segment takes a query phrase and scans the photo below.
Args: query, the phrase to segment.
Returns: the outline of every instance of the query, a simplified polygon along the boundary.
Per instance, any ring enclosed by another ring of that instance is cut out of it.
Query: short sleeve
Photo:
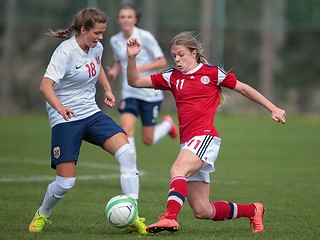
[[[167,80],[165,77],[163,73],[156,73],[158,74],[154,74],[150,75],[151,80],[154,87],[154,89],[163,90],[169,90],[170,88],[170,76]]]
[[[236,86],[237,81],[236,76],[236,75],[232,73],[228,73],[225,78],[220,85],[223,87],[228,87],[226,88],[234,89]]]
[[[218,80],[217,85],[219,86],[228,88],[233,89],[236,87],[237,79],[236,80],[236,75],[232,73],[228,72],[227,72],[223,69],[219,67],[218,68]]]
[[[48,66],[45,73],[44,77],[46,77],[51,79],[57,83],[59,84],[61,79],[63,78],[65,74],[68,67],[68,55],[63,49],[60,45],[54,52],[52,56]]]

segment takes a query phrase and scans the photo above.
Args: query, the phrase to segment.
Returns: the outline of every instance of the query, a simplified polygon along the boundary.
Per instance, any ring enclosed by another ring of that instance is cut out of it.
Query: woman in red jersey
[[[234,74],[225,71],[219,67],[209,65],[205,59],[199,44],[191,32],[182,32],[173,38],[171,45],[171,54],[178,68],[171,68],[160,73],[147,76],[140,76],[136,68],[136,56],[141,48],[139,41],[135,38],[129,40],[127,44],[128,63],[127,70],[128,82],[131,86],[141,88],[152,88],[171,91],[176,102],[180,131],[180,152],[170,170],[171,180],[167,202],[167,209],[157,222],[148,226],[147,231],[151,233],[155,233],[165,230],[175,233],[179,228],[177,218],[186,197],[196,218],[220,221],[243,217],[248,218],[253,228],[253,233],[264,232],[263,222],[264,208],[263,203],[239,204],[226,201],[210,202],[209,198],[210,188],[210,173],[215,172],[214,163],[219,152],[221,139],[213,123],[217,107],[222,100],[221,87],[233,89],[249,99],[265,107],[271,114],[272,119],[278,122],[286,123],[286,112],[277,107],[256,90],[248,85],[237,80]]]

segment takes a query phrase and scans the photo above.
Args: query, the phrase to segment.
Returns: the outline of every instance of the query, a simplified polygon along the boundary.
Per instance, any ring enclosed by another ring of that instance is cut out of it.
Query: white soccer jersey
[[[130,98],[134,98],[150,102],[160,101],[163,100],[163,94],[161,90],[156,90],[148,88],[134,88],[128,85],[127,78],[127,56],[126,49],[127,39],[124,38],[123,32],[120,32],[115,35],[111,37],[110,42],[113,50],[113,54],[115,59],[121,62],[122,72],[122,99]],[[154,37],[151,33],[145,30],[135,27],[130,38],[135,37],[138,39],[142,46],[142,48],[136,59],[137,66],[142,66],[154,61],[158,58],[164,56],[163,51]],[[156,71],[147,71],[145,72],[141,72],[140,75],[150,75],[156,73]]]
[[[95,100],[96,88],[96,84],[100,71],[100,65],[103,52],[103,46],[99,41],[95,48],[90,48],[88,54],[81,49],[76,41],[75,36],[73,36],[69,39],[64,41],[57,47],[52,56],[49,64],[46,70],[44,77],[52,79],[55,83],[53,87],[56,95],[63,105],[63,106],[71,109],[75,112],[76,118],[72,117],[69,121],[79,120],[90,116],[101,110],[99,108]],[[53,127],[57,124],[66,122],[60,114],[46,101],[46,107],[48,114],[51,127]]]

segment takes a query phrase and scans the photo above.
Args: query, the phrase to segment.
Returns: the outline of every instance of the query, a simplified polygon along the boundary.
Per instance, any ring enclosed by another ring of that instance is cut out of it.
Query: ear
[[[134,24],[136,27],[136,25],[138,22],[138,20],[136,16]]]
[[[80,31],[81,34],[85,34],[86,32],[86,30],[84,26],[81,26]]]
[[[194,58],[196,58],[197,54],[197,50],[193,50],[191,53]]]

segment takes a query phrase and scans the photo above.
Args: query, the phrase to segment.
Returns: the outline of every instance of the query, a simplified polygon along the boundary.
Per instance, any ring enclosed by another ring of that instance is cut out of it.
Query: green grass
[[[317,239],[320,235],[318,216],[320,212],[319,202],[320,196],[320,117],[289,117],[286,125],[274,123],[267,114],[259,117],[224,116],[220,113],[215,121],[223,141],[220,154],[216,163],[216,172],[212,174],[211,201],[226,200],[241,203],[262,201],[267,209],[264,221],[265,233],[252,235],[248,219],[239,219],[230,221],[216,222],[195,219],[187,203],[184,206],[179,217],[181,228],[176,234],[163,233],[153,236],[141,236],[137,234],[126,234],[108,224],[104,216],[104,208],[107,201],[115,195],[120,194],[119,171],[115,159],[97,147],[83,143],[77,170],[77,184],[56,207],[51,218],[53,224],[47,226],[41,234],[32,234],[28,232],[28,225],[36,209],[40,206],[48,183],[54,179],[55,172],[49,167],[50,131],[49,124],[46,116],[20,116],[0,118],[0,239],[57,239],[80,240],[93,239],[184,239],[313,239]],[[148,147],[141,144],[140,138],[137,131],[138,167],[141,172],[142,191],[139,199],[140,215],[146,217],[148,223],[154,222],[159,214],[165,210],[166,198],[169,185],[169,169],[179,150],[179,142],[167,137],[155,146]]]

